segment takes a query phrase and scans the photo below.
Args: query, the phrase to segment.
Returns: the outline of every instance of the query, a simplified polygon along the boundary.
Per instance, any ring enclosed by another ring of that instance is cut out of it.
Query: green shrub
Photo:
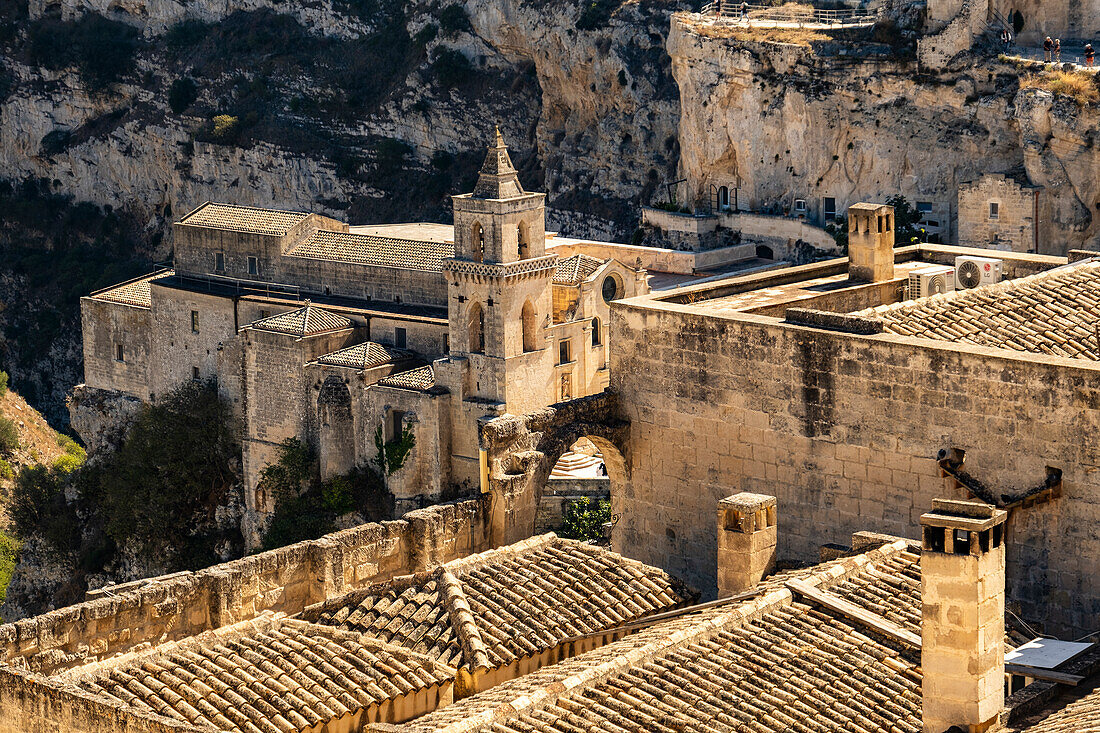
[[[55,468],[37,464],[23,467],[16,478],[9,510],[13,530],[18,538],[26,539],[35,533],[44,538],[57,554],[66,554],[79,547],[80,533],[80,524],[74,507],[66,501],[65,490],[69,481],[69,475]]]
[[[59,432],[56,437],[57,443],[67,455],[77,457],[82,462],[86,459],[87,455],[85,449],[70,437]]]
[[[169,90],[168,99],[169,106],[174,113],[179,114],[183,112],[191,106],[196,101],[198,94],[197,84],[190,78],[184,77],[178,79],[173,82]]]
[[[219,142],[230,142],[236,138],[239,132],[239,118],[226,114],[222,114],[212,117],[212,123],[211,136],[214,141]]]
[[[9,376],[7,372],[0,370],[0,397],[5,396],[8,390],[9,384]]]
[[[609,500],[584,499],[569,503],[565,507],[563,513],[563,523],[560,535],[567,538],[585,541],[593,540],[600,541],[603,536],[602,525],[612,520],[611,509],[611,504]]]
[[[176,389],[155,405],[145,406],[130,428],[119,449],[96,470],[82,474],[84,496],[103,520],[106,535],[119,545],[132,544],[146,551],[165,557],[174,557],[186,566],[192,564],[181,559],[179,553],[191,540],[194,527],[213,518],[214,509],[222,503],[237,478],[233,468],[239,456],[230,406],[220,398],[214,385],[206,382],[189,382]]]
[[[468,80],[473,72],[473,68],[466,56],[456,49],[440,46],[434,51],[435,57],[430,67],[440,85],[448,89],[456,87]]]
[[[0,456],[6,456],[10,454],[20,447],[19,435],[16,424],[13,420],[0,415]]]
[[[84,460],[76,456],[67,454],[58,457],[52,462],[51,467],[64,474],[71,474],[83,465]]]
[[[14,537],[0,531],[0,605],[6,600],[6,591],[16,566],[21,545]]]
[[[11,465],[7,460],[0,458],[0,480],[10,480],[15,477],[14,470]]]
[[[452,4],[443,9],[439,14],[438,18],[440,28],[446,37],[453,37],[461,32],[472,32],[472,27],[469,16],[464,6],[460,4]]]

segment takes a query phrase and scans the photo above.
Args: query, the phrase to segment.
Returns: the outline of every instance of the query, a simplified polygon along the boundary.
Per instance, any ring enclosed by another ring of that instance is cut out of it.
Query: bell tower
[[[545,254],[545,194],[524,192],[501,134],[498,128],[472,193],[453,196],[455,256],[445,262],[443,272],[448,288],[450,361],[464,360],[467,365],[462,398],[484,404],[497,404],[496,411],[520,414],[553,403],[553,360],[547,331],[552,310],[552,282],[559,257]]]

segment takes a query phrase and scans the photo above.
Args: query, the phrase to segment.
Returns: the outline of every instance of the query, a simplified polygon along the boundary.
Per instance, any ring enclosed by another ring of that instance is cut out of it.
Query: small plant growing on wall
[[[401,468],[415,444],[415,438],[411,425],[404,425],[400,437],[387,443],[384,439],[381,425],[378,426],[375,436],[375,444],[378,451],[374,461],[381,475],[386,476],[391,475]]]

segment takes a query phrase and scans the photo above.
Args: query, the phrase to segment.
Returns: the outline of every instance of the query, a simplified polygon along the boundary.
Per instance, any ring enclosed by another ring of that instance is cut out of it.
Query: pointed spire
[[[478,181],[472,197],[488,199],[505,199],[525,195],[519,182],[517,173],[509,157],[508,150],[498,125],[495,129],[495,137],[494,144],[489,146],[487,155],[479,174]]]

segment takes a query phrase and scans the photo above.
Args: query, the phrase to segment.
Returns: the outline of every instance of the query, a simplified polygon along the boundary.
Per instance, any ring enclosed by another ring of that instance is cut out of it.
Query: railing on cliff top
[[[763,5],[740,3],[729,0],[713,0],[701,7],[700,14],[741,22],[747,25],[776,24],[788,24],[792,27],[802,27],[808,25],[833,25],[856,26],[874,25],[879,16],[877,12],[869,12],[865,9],[842,9],[836,10],[812,8],[808,5],[790,3],[783,5]]]

